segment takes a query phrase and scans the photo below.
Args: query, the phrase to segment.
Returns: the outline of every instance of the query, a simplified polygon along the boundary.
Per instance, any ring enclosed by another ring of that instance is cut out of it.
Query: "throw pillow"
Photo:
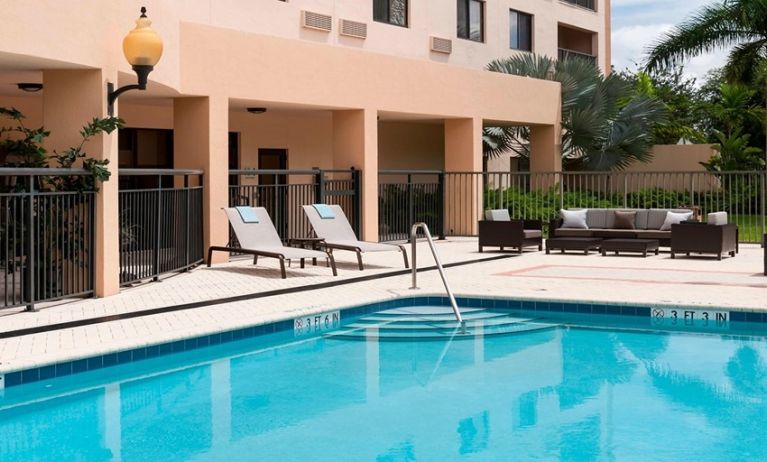
[[[488,221],[511,221],[510,215],[508,209],[499,209],[497,210],[487,210],[485,213],[485,219]]]
[[[614,214],[615,219],[613,229],[635,229],[635,220],[637,213],[636,211],[615,211]]]
[[[684,221],[690,220],[692,218],[693,212],[680,212],[682,213],[668,211],[664,222],[660,229],[662,231],[670,231],[673,224],[678,224]]]
[[[587,210],[585,209],[583,210],[572,211],[566,210],[561,210],[560,213],[563,220],[562,228],[585,229],[589,229],[586,222],[587,218]]]

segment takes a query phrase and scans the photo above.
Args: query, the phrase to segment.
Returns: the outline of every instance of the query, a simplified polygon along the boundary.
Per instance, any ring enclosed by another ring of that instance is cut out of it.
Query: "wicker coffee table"
[[[648,252],[653,251],[657,256],[659,252],[659,241],[652,239],[607,239],[602,242],[601,248],[601,252],[604,257],[609,252],[614,252],[616,256],[621,252],[641,253],[643,257],[647,256]]]
[[[603,241],[601,238],[581,237],[559,237],[555,238],[551,238],[546,240],[546,254],[549,254],[551,250],[560,250],[562,254],[566,251],[581,251],[587,256],[590,250],[598,251]]]

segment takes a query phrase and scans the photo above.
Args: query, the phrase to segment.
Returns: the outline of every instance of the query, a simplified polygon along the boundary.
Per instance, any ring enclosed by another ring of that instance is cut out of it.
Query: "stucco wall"
[[[653,158],[651,162],[647,163],[634,162],[627,171],[636,172],[667,171],[671,172],[690,171],[702,171],[706,170],[699,163],[707,161],[716,153],[714,145],[710,144],[674,145],[655,145],[651,151]]]
[[[379,136],[379,168],[383,170],[392,169],[419,169],[440,170],[444,169],[444,126],[440,123],[394,122],[387,122],[378,123]]]

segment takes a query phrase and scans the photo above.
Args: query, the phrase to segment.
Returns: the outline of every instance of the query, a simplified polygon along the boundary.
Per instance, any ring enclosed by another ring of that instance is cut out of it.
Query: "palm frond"
[[[691,18],[666,34],[649,48],[647,52],[646,67],[648,71],[652,71],[681,64],[688,59],[701,54],[711,52],[732,45],[759,39],[759,33],[749,28],[748,12],[759,8],[743,4],[750,4],[755,0],[742,0],[740,1],[726,1],[722,3],[704,7]],[[756,2],[764,3],[764,0],[756,0]]]

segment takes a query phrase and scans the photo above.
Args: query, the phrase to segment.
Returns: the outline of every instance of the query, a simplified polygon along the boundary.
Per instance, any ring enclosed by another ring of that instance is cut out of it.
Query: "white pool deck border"
[[[497,253],[488,248],[483,255],[477,252],[475,238],[452,238],[436,243],[443,263],[453,263],[504,255],[510,257],[447,268],[446,273],[456,295],[462,297],[644,306],[702,308],[757,312],[767,310],[767,277],[762,275],[763,251],[758,245],[742,245],[739,256],[719,261],[709,258],[672,258],[666,253],[650,257],[559,254],[529,251],[521,255]],[[410,274],[400,275],[324,288],[187,309],[0,339],[0,374],[197,337],[410,296],[445,296],[437,271],[419,273],[419,290],[410,290]],[[127,289],[112,297],[54,303],[34,313],[11,310],[0,311],[0,332],[10,331],[182,304],[374,275],[383,275],[404,269],[398,252],[365,255],[367,270],[357,271],[354,253],[338,253],[339,276],[334,279],[324,265],[290,269],[286,280],[279,279],[276,260],[260,259],[258,267],[253,267],[249,258],[208,268],[203,267],[167,278],[162,281]],[[425,243],[418,243],[419,267],[432,266],[433,262]]]

